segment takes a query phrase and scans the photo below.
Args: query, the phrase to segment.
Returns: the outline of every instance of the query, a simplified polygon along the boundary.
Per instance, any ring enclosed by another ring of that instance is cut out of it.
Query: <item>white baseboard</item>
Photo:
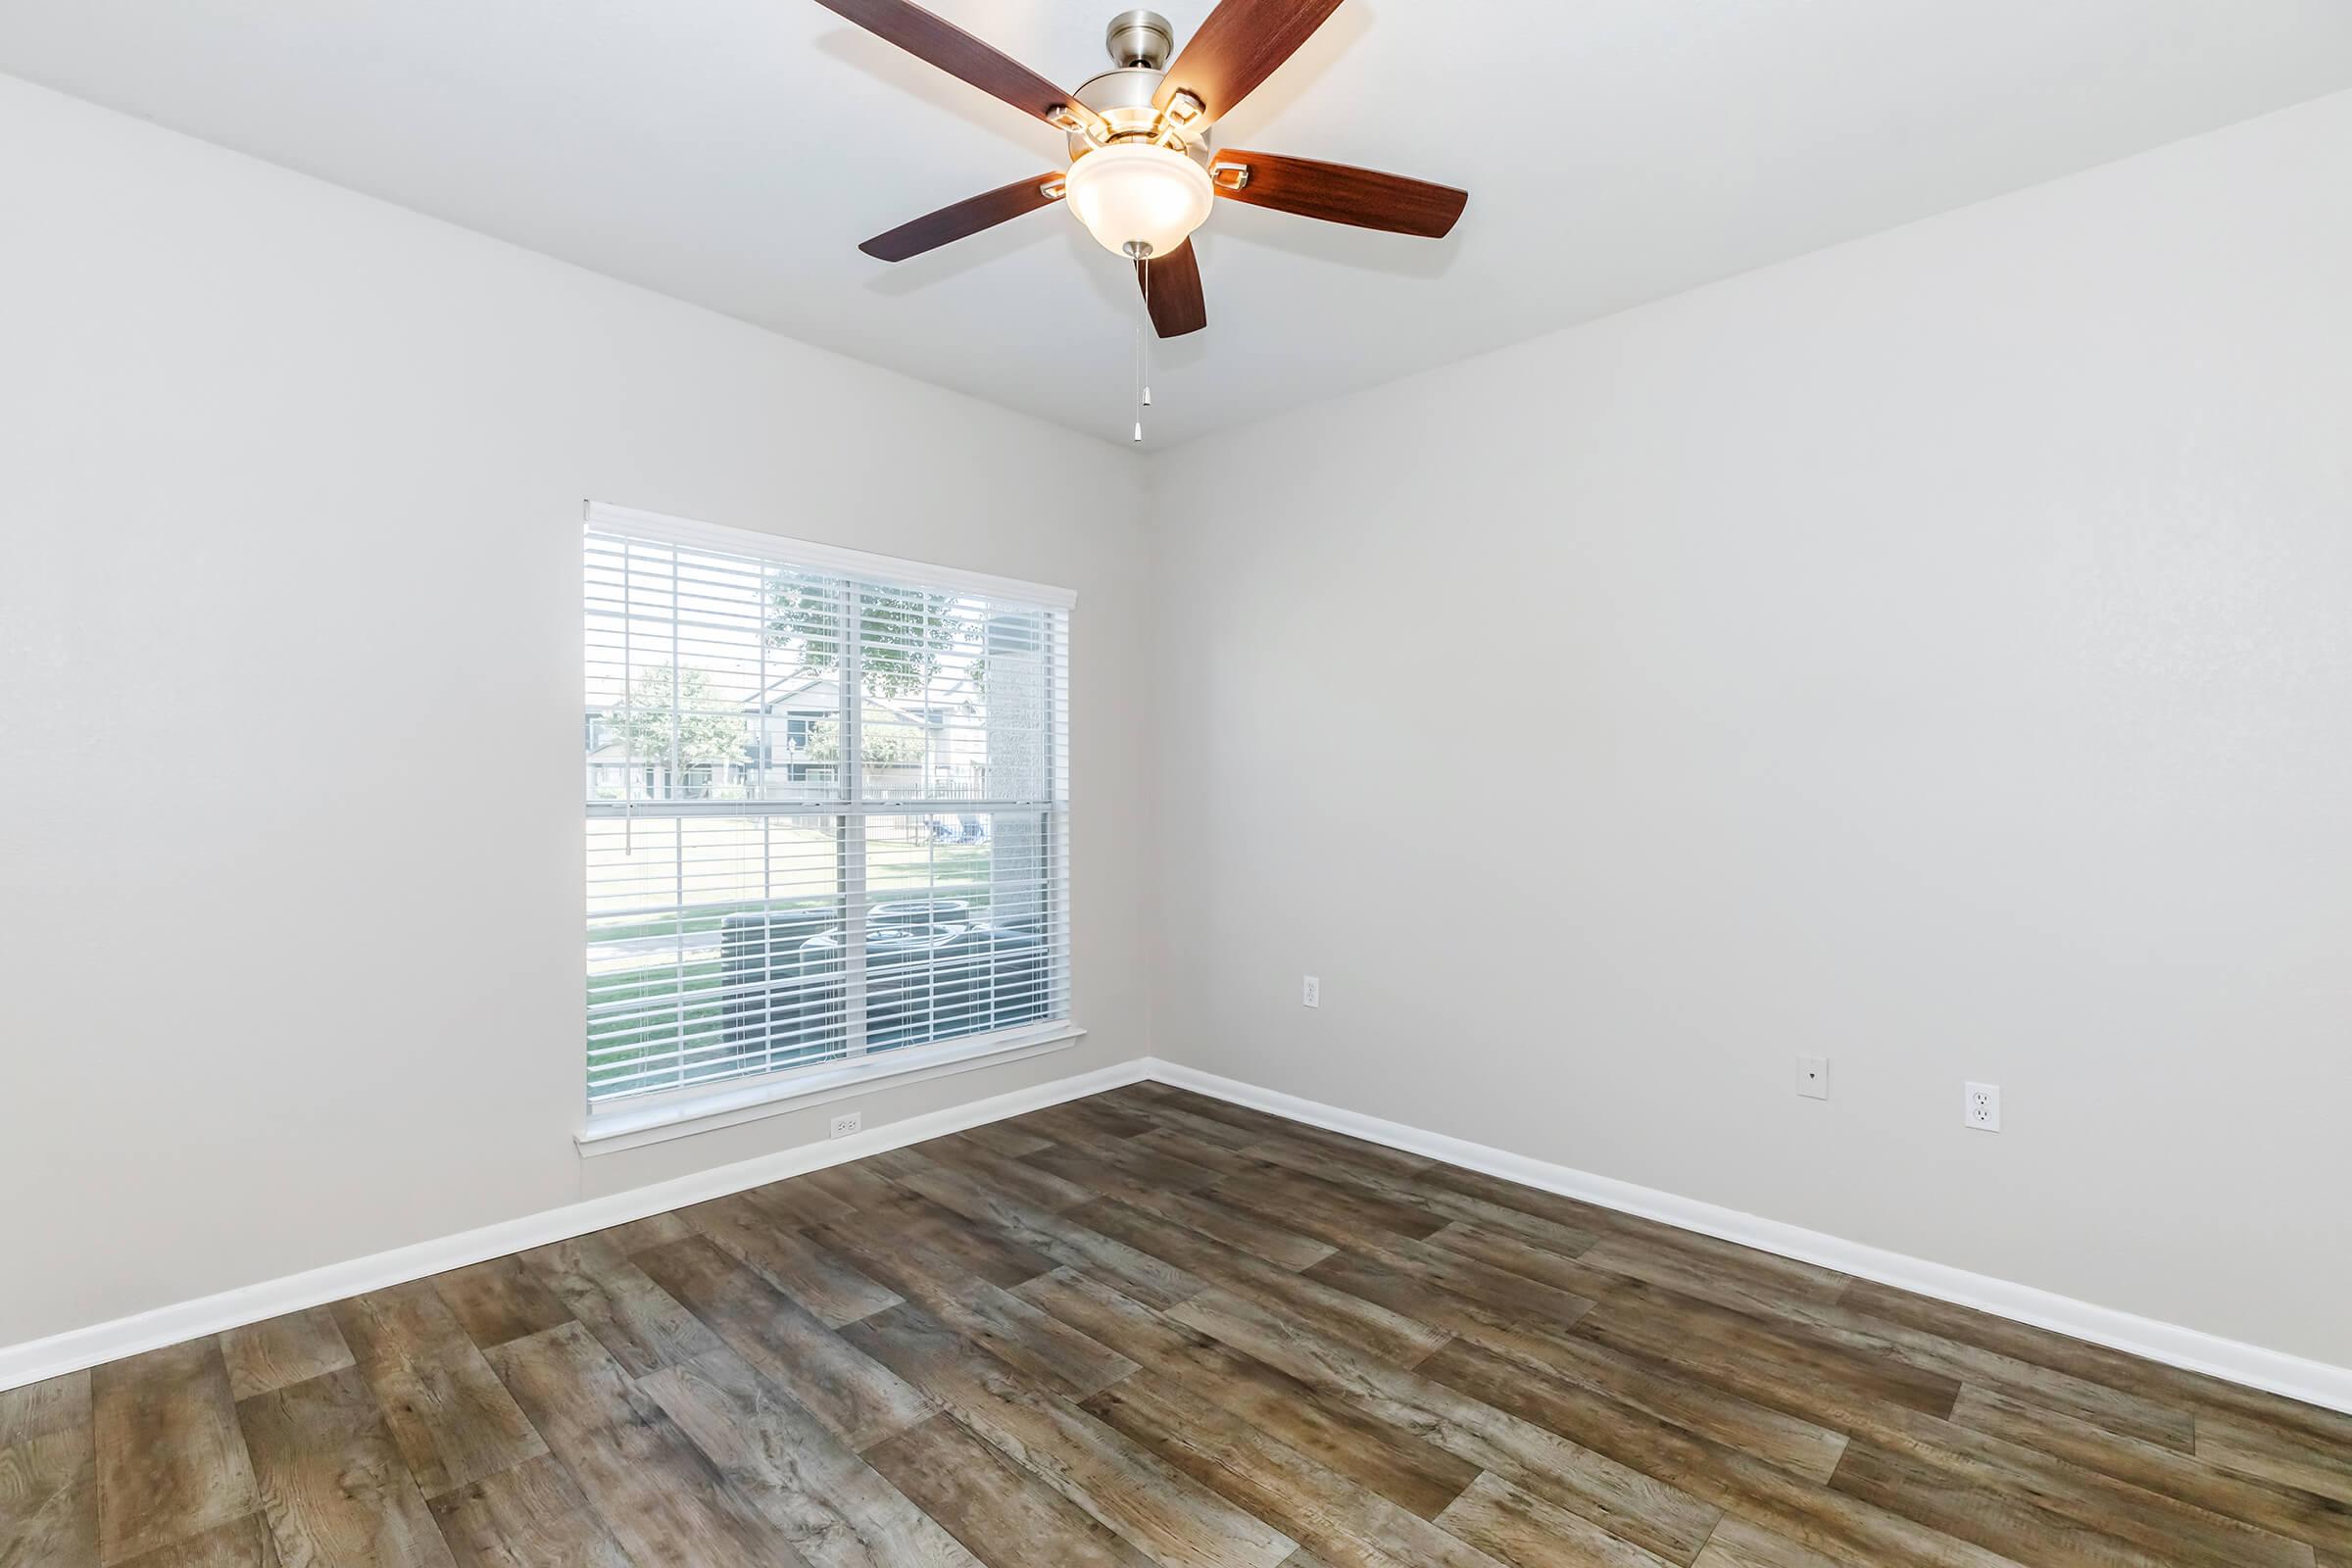
[[[1890,1251],[1729,1208],[1348,1110],[1155,1058],[1146,1058],[1143,1077],[1481,1172],[1976,1309],[2197,1373],[2352,1414],[2352,1369],[2331,1365]]]
[[[0,1391],[552,1243],[1133,1083],[1146,1076],[1143,1061],[1135,1060],[886,1124],[858,1134],[793,1149],[461,1233],[0,1348]]]
[[[1147,1078],[1527,1185],[1952,1302],[2188,1370],[2328,1408],[2352,1413],[2352,1371],[1723,1207],[1258,1087],[1154,1057],[1145,1057],[827,1141],[83,1328],[0,1349],[0,1391],[591,1232],[1098,1093]]]

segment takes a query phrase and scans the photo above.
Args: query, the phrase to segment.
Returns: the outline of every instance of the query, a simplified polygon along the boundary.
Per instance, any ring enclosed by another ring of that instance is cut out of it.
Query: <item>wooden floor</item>
[[[1141,1085],[537,1250],[0,1395],[0,1565],[233,1568],[249,1565],[814,1565],[818,1568],[1332,1568],[1364,1564],[1755,1568],[1903,1564],[2352,1568],[2352,1421],[2006,1322],[1153,1085]]]

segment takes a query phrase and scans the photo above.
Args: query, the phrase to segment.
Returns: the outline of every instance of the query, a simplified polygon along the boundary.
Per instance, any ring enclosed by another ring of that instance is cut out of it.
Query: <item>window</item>
[[[1069,1016],[1066,593],[592,505],[584,532],[586,685],[587,1081],[591,1102],[679,1092],[882,1053],[999,1036],[1011,1043]]]

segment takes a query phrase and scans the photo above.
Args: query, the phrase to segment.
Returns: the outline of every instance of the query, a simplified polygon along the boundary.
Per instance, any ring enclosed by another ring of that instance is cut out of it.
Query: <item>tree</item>
[[[690,667],[680,670],[669,664],[656,664],[635,670],[624,704],[609,715],[612,742],[622,744],[637,762],[667,767],[672,760],[673,735],[679,766],[741,760],[748,738],[743,716],[714,706],[704,671]]]
[[[984,664],[978,654],[981,629],[975,615],[959,608],[954,595],[867,586],[856,589],[863,687],[868,695],[893,698],[927,694],[932,682],[952,659],[967,663],[975,687],[983,680]],[[780,575],[770,590],[767,635],[770,646],[795,650],[803,667],[819,672],[840,666],[845,619],[838,582]]]

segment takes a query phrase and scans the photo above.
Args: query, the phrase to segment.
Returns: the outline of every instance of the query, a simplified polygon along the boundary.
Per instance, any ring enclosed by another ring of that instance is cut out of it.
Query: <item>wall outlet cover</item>
[[[1964,1124],[1972,1129],[1995,1132],[2001,1131],[2000,1086],[1978,1083],[1967,1083],[1964,1095]]]
[[[1830,1097],[1829,1058],[1822,1055],[1799,1055],[1798,1060],[1798,1074],[1797,1093],[1802,1097],[1827,1101]]]
[[[861,1112],[850,1112],[835,1116],[831,1119],[829,1136],[835,1140],[861,1131]]]
[[[1320,983],[1318,977],[1309,975],[1304,977],[1302,988],[1302,1005],[1309,1007],[1320,1007]]]

